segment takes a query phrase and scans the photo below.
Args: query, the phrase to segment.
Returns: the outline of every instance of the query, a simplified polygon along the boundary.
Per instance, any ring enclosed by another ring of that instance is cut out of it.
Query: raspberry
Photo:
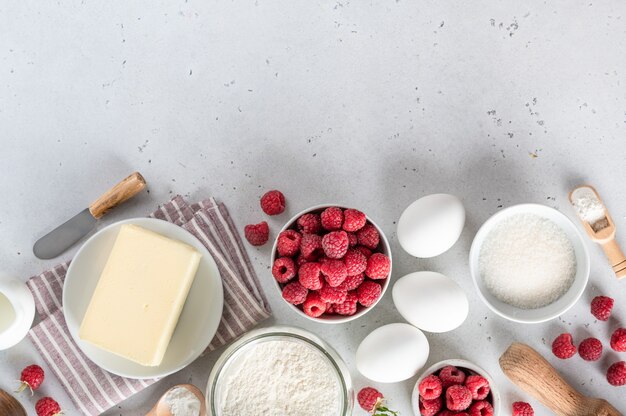
[[[332,287],[328,285],[324,285],[319,292],[321,299],[326,302],[337,304],[343,303],[346,299],[347,295],[347,290],[340,285],[339,287]]]
[[[524,402],[518,401],[520,402],[514,402],[512,405],[512,416],[534,416],[534,411],[530,404]]]
[[[347,276],[342,285],[346,287],[344,288],[349,291],[352,290],[357,289],[363,282],[365,278],[364,274],[360,272],[360,274],[352,276]]]
[[[471,375],[466,378],[465,382],[465,386],[469,389],[472,395],[472,400],[484,400],[488,395],[490,391],[490,386],[488,381],[483,377],[479,375]]]
[[[303,234],[300,245],[300,252],[302,256],[309,261],[314,261],[318,258],[323,254],[322,245],[322,237],[316,234]]]
[[[607,379],[609,383],[614,386],[621,386],[626,385],[626,362],[620,361],[613,364],[608,368],[607,373]]]
[[[470,415],[466,412],[454,412],[446,409],[436,414],[438,415],[435,416],[468,416]]]
[[[607,321],[611,314],[612,309],[614,305],[614,301],[612,298],[604,296],[597,296],[592,300],[591,305],[591,312],[594,317],[599,320],[603,321]]]
[[[291,258],[287,257],[281,257],[276,259],[273,265],[272,270],[272,274],[276,280],[280,283],[285,283],[292,279],[296,274],[296,270],[294,262]]]
[[[372,251],[368,248],[364,246],[358,245],[354,247],[356,248],[354,249],[358,250],[368,258],[372,255]]]
[[[341,229],[343,222],[344,215],[342,210],[338,207],[329,207],[324,210],[320,215],[321,219],[321,226],[326,230],[332,231]]]
[[[22,370],[20,378],[21,385],[16,392],[18,393],[29,387],[32,396],[33,391],[38,389],[44,380],[44,370],[40,366],[36,365],[29,365]]]
[[[263,245],[268,241],[269,235],[269,227],[267,222],[263,221],[258,224],[252,224],[244,226],[244,233],[245,237],[251,245],[255,246],[259,246]]]
[[[322,241],[322,247],[326,256],[332,259],[339,259],[343,257],[346,253],[348,248],[349,242],[348,237],[345,231],[333,231],[323,236]]]
[[[284,211],[285,207],[285,200],[284,196],[280,191],[276,190],[272,190],[267,192],[261,197],[260,202],[261,207],[264,213],[271,216],[280,214]]]
[[[331,303],[332,304],[327,304],[327,305],[326,309],[325,314],[335,314],[335,305]]]
[[[344,214],[344,220],[342,228],[348,232],[355,232],[361,229],[366,223],[366,217],[364,213],[355,209],[346,209],[343,214]]]
[[[304,312],[309,316],[314,317],[319,317],[325,312],[327,304],[321,299],[318,293],[314,292],[309,292],[304,302],[303,307]]]
[[[364,272],[367,266],[367,257],[362,253],[358,250],[353,249],[349,249],[345,254],[344,261],[346,265],[347,271],[348,276],[358,275]]]
[[[466,376],[464,372],[453,366],[446,366],[441,369],[439,373],[439,378],[441,379],[442,383],[444,389],[452,385],[459,384],[463,384],[465,380]]]
[[[339,286],[345,280],[347,276],[347,272],[346,267],[343,261],[339,260],[330,259],[321,264],[321,272],[324,274],[326,281],[330,286],[335,287]]]
[[[552,351],[556,357],[562,359],[566,359],[570,358],[575,355],[577,351],[576,347],[573,343],[572,337],[570,333],[565,333],[560,335],[553,341],[552,346]]]
[[[379,243],[380,237],[378,232],[375,227],[371,224],[367,224],[357,232],[357,236],[358,244],[362,245],[372,250],[376,249]]]
[[[282,297],[289,303],[296,305],[302,304],[306,299],[308,292],[309,291],[298,282],[291,282],[284,286],[282,293]]]
[[[420,383],[418,389],[420,396],[427,400],[431,400],[441,396],[442,392],[442,383],[440,379],[436,375],[432,374],[424,378]]]
[[[347,233],[349,242],[349,247],[353,247],[357,245],[358,244],[358,240],[356,234],[354,233]]]
[[[298,280],[301,285],[306,288],[312,290],[318,290],[322,288],[323,284],[323,279],[321,275],[321,268],[319,263],[314,262],[310,262],[302,265],[298,272]]]
[[[297,221],[297,226],[299,230],[303,233],[311,234],[315,234],[319,232],[321,228],[321,222],[319,214],[308,213],[302,215]]]
[[[446,389],[446,407],[450,410],[457,411],[461,411],[467,409],[471,405],[472,401],[472,394],[468,388],[462,385],[452,385]]]
[[[309,261],[301,254],[299,254],[296,259],[295,262],[295,264],[298,268]]]
[[[612,348],[616,351],[621,352],[626,352],[626,328],[618,328],[611,336],[610,344]]]
[[[302,237],[301,234],[294,230],[285,230],[279,234],[277,244],[277,250],[280,256],[285,256],[292,257],[296,255],[299,250]]]
[[[382,291],[381,285],[375,282],[371,281],[365,281],[357,288],[358,302],[362,305],[366,307],[372,306],[380,296]]]
[[[374,253],[367,261],[367,265],[365,273],[369,278],[374,279],[384,279],[388,276],[390,269],[390,259],[382,253]]]
[[[590,337],[586,339],[581,342],[578,348],[578,351],[581,358],[587,361],[597,361],[601,357],[603,348],[602,343],[598,339]]]
[[[55,400],[50,397],[43,397],[36,402],[35,408],[37,416],[56,416],[61,414],[61,409],[59,404]]]
[[[481,401],[476,401],[470,406],[469,411],[469,416],[494,416],[494,411],[492,406],[486,399]]]
[[[389,409],[384,406],[384,398],[382,394],[377,390],[371,387],[365,387],[358,392],[357,398],[358,402],[362,409],[373,415],[386,415],[393,416],[398,414],[398,413]]]
[[[442,406],[442,397],[437,397],[430,400],[424,399],[420,397],[419,404],[419,408],[421,416],[435,416]]]
[[[358,298],[355,291],[349,291],[347,294],[346,299],[343,303],[334,305],[334,309],[336,314],[348,316],[356,314],[357,309],[357,304]]]

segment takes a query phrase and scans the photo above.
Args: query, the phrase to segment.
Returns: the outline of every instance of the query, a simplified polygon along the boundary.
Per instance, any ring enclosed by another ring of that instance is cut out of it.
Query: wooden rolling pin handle
[[[520,343],[513,343],[498,360],[503,371],[511,381],[523,390],[534,397],[558,415],[563,416],[620,416],[622,415],[605,400],[588,398],[582,395],[569,385],[543,357],[531,347]]]
[[[613,239],[601,245],[617,277],[621,279],[626,276],[626,257],[618,244],[614,239]]]
[[[101,218],[106,212],[131,198],[145,188],[146,182],[142,175],[138,172],[135,172],[117,184],[112,188],[102,195],[89,206],[89,210],[93,217],[97,219]]]

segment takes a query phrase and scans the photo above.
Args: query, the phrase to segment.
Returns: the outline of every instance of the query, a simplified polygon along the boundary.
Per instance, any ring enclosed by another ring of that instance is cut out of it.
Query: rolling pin
[[[539,353],[529,346],[521,343],[513,343],[502,355],[499,360],[501,369],[510,380],[524,391],[535,398],[559,416],[624,416],[604,399],[592,398],[584,396],[567,383],[551,365]]]

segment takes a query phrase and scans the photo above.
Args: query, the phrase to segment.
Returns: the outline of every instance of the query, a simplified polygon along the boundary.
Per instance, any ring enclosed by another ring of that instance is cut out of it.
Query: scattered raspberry
[[[310,262],[302,265],[298,272],[298,280],[301,285],[306,288],[312,290],[318,290],[322,288],[323,284],[323,279],[321,275],[321,267],[319,263],[314,262]]]
[[[356,248],[354,249],[358,250],[368,258],[372,255],[372,251],[368,248],[364,246],[358,245],[354,247]]]
[[[603,348],[602,343],[596,338],[591,337],[582,341],[578,347],[578,351],[581,358],[587,361],[596,361],[601,358]]]
[[[349,247],[353,247],[357,245],[358,244],[358,240],[356,234],[354,233],[347,233],[349,242]]]
[[[353,290],[358,288],[364,281],[365,277],[363,273],[360,273],[360,274],[352,276],[347,276],[342,285],[346,287],[344,288],[349,291],[349,290]]]
[[[616,351],[621,352],[626,352],[626,328],[618,328],[611,336],[610,344],[612,348]]]
[[[552,346],[552,351],[556,357],[562,359],[566,359],[570,358],[575,355],[577,351],[576,347],[573,343],[572,337],[570,333],[565,333],[560,335],[553,341]]]
[[[376,249],[379,243],[380,237],[378,232],[375,227],[371,224],[367,224],[357,232],[357,236],[358,244],[362,245],[372,250]]]
[[[384,406],[384,398],[382,394],[377,390],[371,387],[365,387],[359,391],[357,396],[357,400],[362,409],[373,415],[378,416],[382,416],[386,415],[391,416],[397,415],[398,413],[389,409]]]
[[[321,271],[324,275],[327,283],[332,287],[336,287],[343,283],[347,276],[347,272],[346,267],[343,261],[334,259],[330,259],[321,264]]]
[[[21,383],[16,393],[19,393],[29,387],[32,396],[34,390],[38,389],[44,380],[44,370],[40,366],[36,365],[29,365],[22,370],[20,378]]]
[[[349,242],[347,234],[345,231],[333,231],[323,236],[322,241],[322,247],[326,256],[332,259],[339,259],[343,257],[346,253],[348,249]]]
[[[440,378],[433,374],[426,377],[422,380],[418,386],[418,389],[420,396],[427,400],[431,400],[441,396],[443,387]]]
[[[302,215],[297,221],[297,226],[299,230],[303,233],[314,234],[318,233],[321,229],[321,220],[319,214],[308,213]]]
[[[299,250],[302,237],[301,234],[294,230],[285,230],[279,234],[277,244],[277,250],[280,256],[284,256],[291,257],[295,256]]]
[[[261,197],[260,202],[261,207],[264,213],[271,216],[280,214],[284,211],[285,207],[285,200],[284,196],[280,191],[276,190],[271,190],[266,193]]]
[[[320,296],[322,300],[329,303],[338,304],[342,303],[346,300],[347,294],[347,290],[341,285],[338,287],[332,287],[328,285],[324,285],[319,292]]]
[[[483,377],[479,375],[471,375],[466,378],[465,382],[465,386],[469,389],[472,395],[472,400],[484,400],[488,395],[490,391],[490,386],[488,381]]]
[[[357,310],[357,304],[358,298],[355,291],[349,291],[347,294],[346,299],[343,303],[334,305],[334,309],[337,314],[346,316],[350,316],[355,314]]]
[[[468,388],[462,385],[452,385],[446,389],[446,407],[450,410],[457,411],[461,411],[469,408],[472,402],[472,394]]]
[[[318,258],[323,254],[322,245],[322,237],[316,234],[304,234],[301,239],[300,246],[300,253],[306,260],[310,261],[314,261]]]
[[[306,314],[311,317],[319,317],[325,312],[327,304],[321,299],[318,293],[314,292],[309,292],[303,304],[303,309]]]
[[[514,402],[512,405],[512,416],[534,416],[534,411],[530,404],[523,402],[519,401],[521,402]]]
[[[346,209],[344,212],[344,220],[342,228],[348,232],[355,232],[361,229],[366,223],[366,217],[364,213],[355,209]]]
[[[269,227],[267,222],[263,221],[258,224],[252,224],[244,226],[244,233],[245,237],[251,245],[255,246],[259,246],[263,245],[268,241],[269,235]]]
[[[285,283],[292,279],[296,274],[296,270],[294,262],[291,258],[287,257],[281,257],[276,259],[273,265],[272,270],[272,274],[276,280],[280,283]]]
[[[332,231],[341,229],[343,222],[344,215],[342,210],[338,207],[329,207],[324,210],[320,215],[321,219],[321,226],[326,230]]]
[[[380,284],[372,281],[365,281],[357,288],[358,302],[362,305],[366,307],[372,306],[380,296],[382,292],[382,288]]]
[[[348,277],[349,276],[357,275],[362,273],[366,270],[367,266],[367,257],[362,253],[358,250],[354,249],[350,249],[346,252],[344,260],[347,270]]]
[[[390,260],[388,257],[381,253],[375,253],[368,258],[365,273],[369,278],[374,279],[383,279],[387,278],[391,267]]]
[[[607,321],[611,314],[612,309],[614,305],[614,301],[612,298],[604,296],[597,296],[592,300],[591,305],[591,312],[594,317],[599,320],[603,321]]]
[[[282,297],[289,303],[296,305],[302,304],[306,299],[308,292],[308,290],[299,283],[294,281],[285,285],[282,291]]]
[[[442,406],[442,397],[438,397],[429,400],[420,398],[419,403],[419,408],[421,416],[435,416],[441,410]]]
[[[469,411],[469,416],[494,416],[494,411],[492,406],[486,399],[481,401],[476,401],[470,406]]]
[[[608,368],[607,373],[607,379],[609,383],[614,386],[621,386],[626,385],[626,362],[620,361],[613,364]]]
[[[59,404],[55,400],[50,397],[43,397],[36,402],[35,408],[37,416],[56,416],[61,414],[61,409]]]
[[[452,385],[459,384],[463,384],[466,378],[465,373],[459,369],[453,366],[446,366],[441,369],[439,373],[439,378],[441,379],[442,383],[444,389]]]

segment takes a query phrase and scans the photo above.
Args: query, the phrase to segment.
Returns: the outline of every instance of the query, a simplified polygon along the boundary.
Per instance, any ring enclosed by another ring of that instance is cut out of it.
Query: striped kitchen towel
[[[196,236],[212,255],[219,268],[224,288],[224,306],[222,318],[215,337],[207,347],[208,352],[227,343],[270,316],[270,309],[240,238],[225,206],[212,198],[190,205],[177,195],[150,216],[179,225]],[[49,367],[59,380],[78,409],[88,416],[97,415],[157,381],[157,379],[128,379],[111,374],[91,362],[80,350],[70,335],[62,311],[62,289],[69,262],[58,265],[30,279],[27,284],[34,296],[41,322],[30,330],[29,337]]]

